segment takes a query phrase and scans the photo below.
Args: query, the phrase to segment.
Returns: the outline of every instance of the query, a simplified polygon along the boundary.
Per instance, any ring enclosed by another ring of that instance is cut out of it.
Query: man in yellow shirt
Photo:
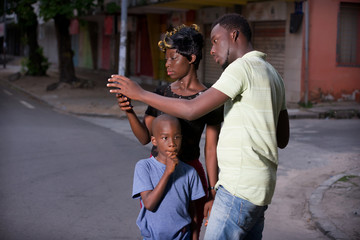
[[[289,139],[289,120],[286,108],[284,84],[280,75],[265,59],[265,54],[254,50],[251,44],[251,30],[247,21],[239,14],[226,14],[218,19],[213,25],[211,33],[212,48],[211,53],[214,57],[215,61],[223,67],[224,71],[220,78],[209,90],[192,100],[172,99],[163,97],[144,90],[140,86],[123,76],[114,75],[109,80],[108,86],[120,88],[109,90],[114,93],[122,93],[130,98],[144,102],[162,111],[177,117],[191,120],[198,118],[224,104],[224,123],[222,127],[217,148],[218,162],[220,172],[218,181],[215,187],[217,191],[204,239],[261,239],[264,226],[264,213],[271,201],[275,187],[278,162],[278,154],[277,147],[282,148],[286,147]]]

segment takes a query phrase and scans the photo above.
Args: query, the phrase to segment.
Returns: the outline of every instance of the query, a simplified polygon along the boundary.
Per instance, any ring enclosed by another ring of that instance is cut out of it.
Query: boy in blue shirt
[[[194,168],[178,160],[177,156],[180,150],[181,144],[181,128],[178,119],[168,115],[164,114],[157,117],[152,124],[152,132],[151,143],[158,148],[158,156],[141,160],[136,164],[134,176],[133,190],[132,197],[141,199],[141,209],[137,220],[137,224],[141,231],[142,236],[146,239],[166,240],[173,239],[198,239],[198,231],[196,227],[197,219],[194,208],[194,201],[205,196],[200,178]]]

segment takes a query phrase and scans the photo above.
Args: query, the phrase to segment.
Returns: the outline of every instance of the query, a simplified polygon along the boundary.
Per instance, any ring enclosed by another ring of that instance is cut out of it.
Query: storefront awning
[[[161,7],[179,8],[190,9],[194,10],[206,7],[231,7],[235,5],[243,5],[247,3],[247,0],[195,0],[175,0],[171,1],[160,1],[154,5]]]
[[[166,13],[174,11],[178,11],[197,10],[202,8],[211,7],[232,7],[236,5],[246,5],[247,3],[258,2],[266,2],[266,0],[208,0],[148,0],[146,4],[137,4],[129,6],[129,13]],[[293,2],[296,0],[280,0],[287,2]]]
[[[128,13],[158,13],[158,14],[171,12],[174,11],[178,11],[197,10],[202,8],[211,7],[232,7],[236,5],[245,5],[252,2],[264,2],[264,0],[148,0],[146,5],[139,5],[135,4],[135,6],[129,6]],[[290,1],[292,2],[296,0],[282,0],[288,2]]]

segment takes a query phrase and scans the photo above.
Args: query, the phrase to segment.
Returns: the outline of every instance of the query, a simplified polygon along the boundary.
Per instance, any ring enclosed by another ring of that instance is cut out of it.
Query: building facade
[[[356,100],[360,93],[360,0],[259,1],[253,0],[201,0],[197,1],[183,0],[164,1],[158,0],[128,0],[127,37],[127,50],[126,75],[153,84],[157,84],[161,81],[169,81],[166,75],[164,64],[164,54],[159,51],[157,44],[163,33],[172,28],[184,23],[188,25],[194,23],[198,24],[205,38],[205,44],[202,61],[199,67],[198,76],[203,83],[210,86],[217,80],[222,71],[210,54],[211,45],[210,40],[211,23],[224,13],[235,12],[242,14],[249,20],[253,31],[253,37],[252,42],[255,49],[266,53],[268,61],[283,75],[288,103]],[[120,11],[112,14],[100,13],[83,18],[73,19],[70,29],[73,45],[75,66],[92,69],[104,70],[116,73],[118,68],[120,28]],[[50,62],[57,63],[57,54],[54,45],[56,41],[52,23],[43,23],[39,32],[39,39]],[[105,5],[121,1],[104,1]]]

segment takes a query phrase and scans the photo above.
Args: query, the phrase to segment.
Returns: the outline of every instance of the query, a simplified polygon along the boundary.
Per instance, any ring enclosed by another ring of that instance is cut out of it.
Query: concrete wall
[[[272,21],[281,20],[286,21],[285,36],[284,68],[284,81],[286,92],[286,96],[287,102],[296,103],[300,101],[301,93],[302,70],[303,48],[303,22],[300,28],[296,33],[290,33],[290,14],[295,11],[295,6],[293,2],[273,1],[263,2],[250,3],[246,5],[244,13],[245,17],[250,21]]]
[[[309,48],[309,100],[320,101],[326,99],[332,100],[347,99],[346,95],[351,95],[355,91],[360,89],[360,67],[348,67],[338,66],[336,62],[336,51],[338,24],[338,17],[340,2],[340,0],[311,0],[309,5],[310,9]],[[346,1],[349,2],[353,2],[360,3],[359,0]]]
[[[51,20],[47,22],[40,25],[39,26],[38,41],[40,46],[43,47],[44,54],[48,59],[48,61],[52,64],[51,67],[56,67],[58,64],[58,55],[57,42],[54,23],[53,20]]]
[[[286,92],[286,96],[287,102],[293,103],[297,103],[300,101],[301,93],[301,82],[302,70],[303,48],[303,40],[304,18],[302,24],[299,29],[296,33],[290,33],[290,14],[294,12],[294,3],[287,3],[287,18],[286,25],[285,48],[284,75],[284,80]]]

